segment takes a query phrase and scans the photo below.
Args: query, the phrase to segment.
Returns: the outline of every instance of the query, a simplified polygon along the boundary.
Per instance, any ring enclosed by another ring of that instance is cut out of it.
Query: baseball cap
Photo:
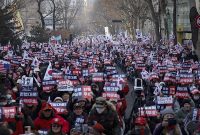
[[[59,118],[54,118],[53,120],[52,118],[51,124],[56,124],[62,126],[63,126],[63,123],[61,119]]]
[[[98,97],[97,99],[96,97],[96,106],[97,108],[101,108],[105,106],[106,104],[106,99],[102,97]]]
[[[52,110],[53,109],[51,105],[47,103],[45,103],[42,105],[42,109],[43,111],[51,109],[49,110]]]
[[[82,108],[82,105],[79,103],[75,103],[73,107],[74,109],[78,108]]]
[[[137,117],[135,121],[135,124],[138,125],[144,126],[147,122],[145,118],[141,117]]]
[[[63,99],[60,97],[56,97],[54,100],[54,102],[58,101],[63,102]]]

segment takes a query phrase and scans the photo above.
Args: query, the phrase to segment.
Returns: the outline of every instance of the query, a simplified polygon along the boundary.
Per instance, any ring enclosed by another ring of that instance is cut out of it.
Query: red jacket
[[[39,116],[35,119],[34,124],[36,130],[43,130],[47,131],[50,130],[51,126],[51,122],[53,120],[51,119],[58,118],[62,121],[63,125],[62,130],[64,133],[69,133],[70,129],[70,127],[69,122],[65,120],[65,119],[58,115],[56,111],[54,109],[52,115],[50,119],[45,119],[42,114],[42,111],[40,111]]]
[[[122,120],[125,113],[125,111],[127,107],[127,103],[125,98],[123,98],[119,100],[116,106],[116,110],[118,114],[121,127],[122,127],[123,123]]]
[[[116,106],[116,109],[119,116],[123,117],[125,113],[127,106],[127,102],[125,98],[123,98],[119,100]]]
[[[127,95],[129,91],[129,87],[128,84],[125,84],[124,89],[123,87],[122,92],[126,95]]]
[[[17,135],[25,133],[23,131],[23,122],[21,121],[17,121],[16,124],[16,129],[12,135]]]

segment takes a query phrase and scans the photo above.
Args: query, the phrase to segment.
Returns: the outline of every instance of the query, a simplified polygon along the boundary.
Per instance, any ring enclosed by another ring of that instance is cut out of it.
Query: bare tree
[[[173,0],[173,33],[175,38],[174,41],[174,45],[178,44],[177,43],[177,29],[176,24],[177,26],[176,21],[176,8],[177,10],[176,5],[176,0]]]
[[[167,12],[166,8],[167,6],[167,1],[165,0],[161,1],[160,0],[160,4],[161,16],[163,16],[164,26],[165,30],[165,34],[168,40],[169,38],[169,30],[168,25]]]
[[[67,29],[70,29],[70,27],[74,22],[76,18],[77,14],[81,7],[83,3],[83,1],[81,0],[77,0],[76,3],[72,3],[72,0],[46,0],[50,3],[48,3],[49,7],[48,8],[47,15],[53,16],[52,17],[53,30],[57,29],[56,28],[56,25],[61,25],[61,22],[64,26],[63,27]]]
[[[196,7],[192,7],[190,10],[190,16],[189,14],[191,27],[192,36],[192,40],[194,49],[197,56],[200,61],[200,34],[199,29],[196,25],[196,19],[199,15],[199,14]]]
[[[72,0],[65,0],[64,3],[63,7],[64,11],[63,9],[64,13],[63,16],[64,26],[66,29],[70,29],[71,26],[74,22],[76,18],[78,13],[83,5],[83,0],[77,0],[76,3],[72,3]]]
[[[45,18],[51,14],[52,14],[53,11],[51,7],[50,9],[46,7],[50,7],[51,5],[51,1],[47,0],[35,0],[35,1],[37,4],[38,10],[37,11],[40,17],[41,25],[44,30],[45,28]]]
[[[44,0],[43,0],[34,0],[37,2],[38,10],[37,11],[40,17],[42,28],[45,29],[45,19],[44,21],[45,17],[44,15],[43,15],[41,7],[43,1],[44,3]]]
[[[52,10],[51,8],[52,12],[52,18],[53,20],[52,19],[53,25],[53,30],[57,29],[56,28],[56,5],[55,0],[50,0],[52,3]]]
[[[139,28],[142,29],[144,28],[144,23],[147,19],[151,20],[151,17],[149,13],[149,7],[147,3],[142,0],[107,0],[111,2],[112,10],[116,11],[114,12],[118,11],[118,18],[122,18],[120,19],[125,20],[123,22],[125,25],[130,34],[134,37],[136,37],[132,35],[135,35],[135,29]]]
[[[159,29],[159,23],[158,14],[155,12],[154,7],[152,1],[153,0],[145,0],[148,4],[150,9],[152,18],[155,26],[154,27],[156,35],[156,41],[159,42],[160,42],[161,36]]]

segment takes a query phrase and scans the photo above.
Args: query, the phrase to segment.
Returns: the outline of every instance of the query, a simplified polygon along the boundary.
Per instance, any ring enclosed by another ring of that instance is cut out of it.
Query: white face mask
[[[3,106],[7,105],[7,102],[0,102],[0,105]]]
[[[105,108],[96,108],[96,111],[100,114],[104,112]]]
[[[194,99],[197,100],[199,99],[199,96],[194,96]]]
[[[8,99],[12,98],[12,95],[11,94],[7,94],[6,96]]]

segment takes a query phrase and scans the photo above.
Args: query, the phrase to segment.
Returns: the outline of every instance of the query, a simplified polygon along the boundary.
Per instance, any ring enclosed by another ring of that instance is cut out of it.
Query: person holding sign
[[[191,95],[193,102],[194,100],[195,106],[196,108],[200,108],[200,91],[196,88],[190,88]]]
[[[171,109],[173,108],[168,108],[164,109],[161,113],[161,116],[162,122],[158,124],[154,130],[153,135],[167,135],[165,134],[174,135],[182,135],[182,133],[180,127],[175,118],[175,115],[173,110]]]
[[[100,97],[102,93],[102,92],[99,88],[99,87],[96,83],[92,83],[91,85],[92,91],[94,95],[94,97]]]
[[[58,118],[54,118],[51,123],[51,128],[49,132],[48,131],[48,135],[66,135],[62,132],[63,124],[62,120]]]
[[[105,130],[103,133],[105,133],[107,135],[120,135],[121,133],[120,129],[119,120],[117,114],[117,112],[107,104],[106,99],[102,97],[98,97],[96,100],[96,102],[90,112],[88,118],[88,125],[90,125],[91,126],[96,124],[97,123],[101,124]]]
[[[182,105],[184,106],[176,112],[176,116],[177,120],[181,127],[182,132],[184,132],[186,134],[184,127],[184,121],[188,115],[188,114],[192,113],[193,108],[192,105],[192,101],[189,99],[184,99]]]
[[[54,118],[58,118],[61,119],[59,120],[63,122],[63,126],[62,131],[65,133],[69,133],[69,125],[68,121],[64,120],[61,116],[59,116],[54,108],[48,103],[44,102],[42,105],[41,111],[40,111],[39,115],[34,122],[35,129],[38,130],[49,130],[51,127],[51,122]]]
[[[131,134],[138,135],[151,135],[151,130],[150,132],[149,126],[147,120],[143,117],[137,117],[134,122],[133,124],[135,125],[131,132],[127,134],[130,135],[128,134],[133,135]]]
[[[88,114],[84,113],[82,105],[79,103],[75,103],[73,109],[73,111],[70,115],[68,119],[71,124],[72,129],[73,128],[77,128],[77,127],[82,129],[83,124],[85,124],[87,119],[87,115]]]

